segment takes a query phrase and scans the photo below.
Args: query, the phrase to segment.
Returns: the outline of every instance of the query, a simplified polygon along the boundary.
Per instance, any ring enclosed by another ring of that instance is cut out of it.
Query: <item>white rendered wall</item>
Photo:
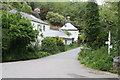
[[[69,45],[72,44],[72,40],[70,39],[71,40],[67,39],[63,39],[63,41],[65,45]],[[65,40],[67,40],[67,43],[65,43]]]
[[[45,25],[45,31],[46,31],[50,30],[50,25]]]
[[[79,31],[67,31],[71,33],[71,35],[70,36],[74,38],[74,41],[77,41],[78,39],[78,37]]]
[[[38,30],[39,31],[38,38],[39,45],[41,45],[41,42],[44,36],[44,34],[42,38],[41,33],[42,35],[44,31],[46,31],[50,30],[50,25],[43,24],[32,21],[31,22],[32,26],[33,24],[33,29],[36,30]],[[44,28],[45,28],[45,29],[44,30]]]

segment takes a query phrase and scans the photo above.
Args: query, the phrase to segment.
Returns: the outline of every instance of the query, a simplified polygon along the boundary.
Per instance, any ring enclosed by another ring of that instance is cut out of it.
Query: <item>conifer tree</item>
[[[97,36],[98,36],[100,30],[99,27],[99,9],[97,3],[94,2],[96,1],[90,1],[92,2],[88,2],[87,6],[86,4],[86,9],[84,19],[85,17],[85,30],[84,28],[86,37],[87,45],[92,48],[96,48],[98,44],[97,40]]]

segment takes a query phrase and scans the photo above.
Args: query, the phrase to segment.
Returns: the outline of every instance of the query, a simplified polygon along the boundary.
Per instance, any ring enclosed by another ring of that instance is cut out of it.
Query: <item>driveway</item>
[[[2,77],[5,78],[118,78],[118,75],[109,73],[108,72],[104,72],[91,69],[86,67],[79,63],[78,59],[77,61],[78,53],[80,52],[80,48],[76,48],[76,49],[71,50],[57,54],[46,57],[39,59],[30,60],[24,61],[13,62],[3,63],[2,66]]]

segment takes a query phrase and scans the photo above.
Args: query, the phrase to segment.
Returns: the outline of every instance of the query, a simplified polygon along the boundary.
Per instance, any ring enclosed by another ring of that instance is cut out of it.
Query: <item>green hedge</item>
[[[80,53],[79,52],[79,57],[78,58],[82,65],[83,64],[87,66],[87,67],[91,67],[91,68],[100,70],[104,71],[115,72],[113,69],[113,59],[116,55],[117,57],[117,54],[114,54],[110,53],[113,55],[108,55],[107,52],[107,47],[103,46],[105,47],[101,47],[100,49],[96,50],[86,49],[82,49]]]

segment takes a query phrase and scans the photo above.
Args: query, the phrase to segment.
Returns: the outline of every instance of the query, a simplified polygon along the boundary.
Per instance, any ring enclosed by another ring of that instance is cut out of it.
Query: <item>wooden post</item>
[[[111,34],[109,30],[108,41],[104,42],[107,44],[108,44],[108,55],[110,55],[110,49],[112,48],[111,41]]]

